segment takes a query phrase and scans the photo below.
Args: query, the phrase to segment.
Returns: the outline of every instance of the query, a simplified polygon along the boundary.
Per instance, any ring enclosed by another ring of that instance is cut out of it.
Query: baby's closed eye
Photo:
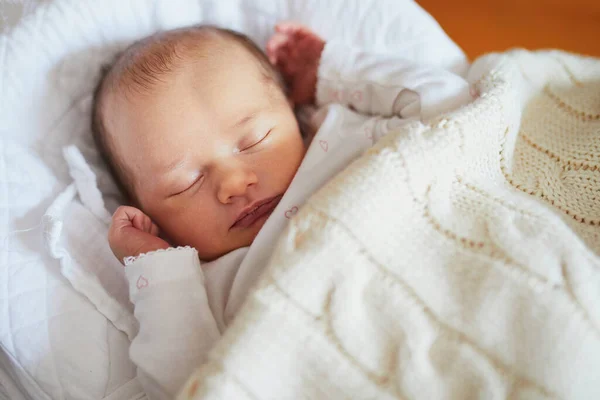
[[[253,134],[243,140],[241,144],[238,148],[236,152],[242,152],[252,148],[257,145],[261,143],[269,136],[273,129],[270,129],[265,132],[261,132]]]
[[[204,174],[199,174],[196,178],[184,185],[182,185],[183,189],[176,189],[176,192],[173,193],[168,196],[169,198],[172,197],[177,196],[189,191],[191,189],[199,189],[202,184],[204,180],[205,176]]]

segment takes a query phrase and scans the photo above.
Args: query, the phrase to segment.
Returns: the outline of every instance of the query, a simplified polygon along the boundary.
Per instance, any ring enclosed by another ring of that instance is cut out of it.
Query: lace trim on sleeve
[[[124,258],[123,261],[125,266],[128,266],[132,264],[136,261],[145,257],[153,255],[157,253],[168,252],[172,251],[185,250],[191,250],[195,251],[197,250],[190,246],[179,246],[177,247],[172,247],[165,249],[161,249],[153,251],[147,253],[143,253],[136,256],[129,256]]]

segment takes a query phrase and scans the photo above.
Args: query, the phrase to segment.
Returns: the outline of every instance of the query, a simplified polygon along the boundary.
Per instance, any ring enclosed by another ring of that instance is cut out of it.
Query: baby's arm
[[[139,331],[130,346],[130,358],[137,365],[139,379],[149,399],[173,399],[180,388],[193,371],[205,361],[206,355],[221,335],[209,305],[202,271],[196,250],[191,248],[164,249],[169,245],[157,237],[158,230],[141,211],[131,207],[121,207],[113,217],[109,238],[114,253],[127,256],[125,271],[129,283],[131,300],[134,305],[134,312],[140,326]],[[140,254],[137,246],[141,246],[146,254]],[[130,226],[126,226],[126,220],[130,220]]]
[[[316,99],[318,106],[334,102],[347,105],[364,114],[426,120],[445,112],[450,111],[470,102],[472,98],[467,81],[462,77],[446,70],[423,65],[418,65],[397,55],[389,53],[377,53],[344,44],[340,42],[332,41],[327,43],[321,56],[316,92]]]
[[[465,104],[472,100],[468,84],[464,78],[442,69],[416,64],[396,54],[371,52],[335,41],[325,42],[313,32],[304,26],[293,23],[281,23],[276,28],[276,33],[268,43],[267,53],[272,63],[277,66],[290,86],[291,97],[297,105],[307,104],[313,102],[320,106],[332,103],[342,103],[364,114],[391,117],[427,119]]]
[[[125,269],[129,283],[131,300],[135,307],[135,316],[141,326],[130,347],[130,356],[138,369],[138,377],[150,399],[172,399],[194,370],[204,362],[207,354],[221,335],[209,306],[203,275],[196,250],[189,248],[180,248],[159,251],[139,258]]]

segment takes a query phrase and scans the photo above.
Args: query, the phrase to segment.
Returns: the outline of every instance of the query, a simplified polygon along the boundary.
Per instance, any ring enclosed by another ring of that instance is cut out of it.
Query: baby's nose
[[[257,183],[257,176],[253,171],[242,168],[230,168],[221,175],[217,196],[219,200],[222,204],[230,204],[235,197],[241,197],[246,195],[249,187]]]

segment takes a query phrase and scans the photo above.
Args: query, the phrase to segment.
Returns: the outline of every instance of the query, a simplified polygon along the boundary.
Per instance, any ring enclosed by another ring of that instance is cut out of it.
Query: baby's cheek
[[[181,221],[177,235],[179,236],[181,242],[177,245],[186,245],[194,247],[198,252],[202,260],[209,261],[222,255],[230,250],[225,236],[227,221],[220,220],[218,212],[214,212],[208,215],[207,214],[199,215],[190,213],[186,219]]]
[[[306,148],[299,132],[295,135],[290,134],[285,142],[281,145],[276,154],[277,158],[276,166],[278,166],[276,170],[279,172],[282,180],[289,184],[293,178],[296,172],[299,167],[306,152]]]
[[[202,227],[208,228],[211,225],[214,218],[210,218],[210,212],[197,206],[193,200],[188,202],[182,202],[171,208],[170,212],[166,215],[165,221],[161,227],[163,231],[167,233],[173,240],[175,245],[192,245],[192,242],[202,242]]]

